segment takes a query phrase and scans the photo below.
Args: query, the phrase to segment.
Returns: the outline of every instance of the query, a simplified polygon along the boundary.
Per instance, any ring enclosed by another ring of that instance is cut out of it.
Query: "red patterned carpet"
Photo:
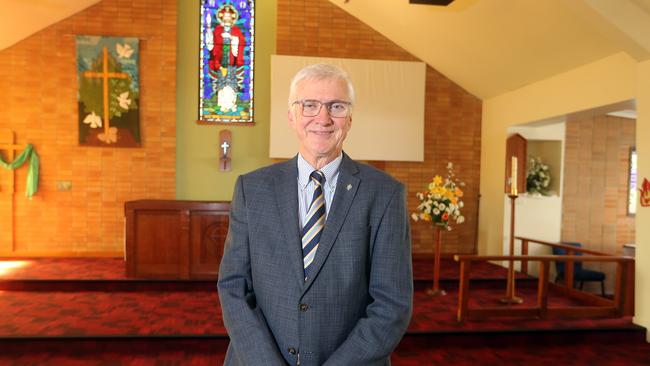
[[[124,260],[120,258],[40,258],[36,259],[24,258],[17,258],[13,259],[5,258],[0,260],[0,280],[35,280],[39,279],[44,280],[127,280],[132,281],[136,279],[126,277]],[[484,279],[500,279],[505,278],[506,272],[505,268],[482,262],[477,262],[472,267],[472,277]],[[413,264],[414,278],[418,280],[432,279],[433,259],[416,259]],[[455,280],[459,278],[459,265],[451,259],[442,259],[440,275],[442,279]]]
[[[220,314],[218,294],[214,291],[164,291],[112,292],[83,291],[79,292],[12,291],[0,293],[0,337],[107,336],[227,336]],[[630,318],[603,319],[582,319],[557,321],[512,319],[506,318],[458,323],[456,319],[457,293],[450,285],[448,296],[432,298],[423,291],[416,291],[414,302],[414,314],[408,331],[412,333],[471,332],[478,331],[517,331],[534,329],[543,330],[572,329],[625,328],[633,327]],[[477,288],[473,292],[478,298],[469,305],[495,305],[505,292],[495,288]],[[522,306],[535,299],[535,288],[530,285],[520,286],[518,294],[526,300]],[[561,297],[553,297],[550,305],[569,305],[570,301]]]
[[[66,339],[39,340],[21,341],[17,340],[1,341],[0,366],[150,366],[217,366],[223,364],[228,343],[228,339],[166,339],[100,339],[88,340]]]
[[[472,336],[462,335],[446,335],[433,339],[425,337],[405,337],[391,357],[394,365],[407,366],[438,365],[443,366],[547,366],[551,365],[586,366],[635,366],[650,365],[650,345],[639,338],[632,339],[610,332],[603,336],[596,336],[592,333],[553,333],[546,336],[538,334],[531,336],[527,334],[489,334]]]
[[[195,335],[226,336],[219,309],[218,297],[214,281],[158,281],[148,282],[135,279],[126,279],[124,275],[124,262],[120,259],[56,259],[29,260],[22,266],[0,275],[0,288],[11,289],[0,294],[0,337],[49,336],[143,336],[160,335],[164,336]],[[559,322],[541,320],[497,319],[460,323],[456,322],[457,289],[458,265],[451,261],[443,261],[441,287],[448,291],[448,296],[430,297],[424,291],[429,282],[417,281],[414,302],[414,313],[408,332],[424,333],[542,329],[592,329],[600,327],[628,327],[632,325],[630,318],[585,320],[566,320]],[[505,278],[506,269],[486,263],[473,267],[470,306],[493,306],[505,293],[505,282],[487,280]],[[530,306],[536,299],[536,281],[519,280],[517,285],[518,293],[526,301],[520,306]],[[430,267],[429,261],[415,261],[414,272],[415,278],[427,278]],[[578,305],[569,299],[551,293],[549,305]]]
[[[5,258],[0,261],[0,280],[14,280],[18,279],[23,280],[33,279],[66,280],[127,280],[125,269],[125,261],[121,258],[39,258],[35,259],[25,258],[17,258],[9,259]]]
[[[0,365],[217,365],[222,363],[227,337],[220,315],[215,281],[148,281],[141,279],[127,279],[124,275],[124,262],[120,259],[74,259],[57,258],[41,260],[0,260]],[[533,365],[559,362],[574,365],[650,365],[650,346],[643,341],[644,329],[633,325],[630,318],[550,321],[506,318],[456,323],[458,264],[448,260],[443,261],[441,287],[450,292],[445,297],[430,297],[424,293],[432,266],[428,260],[414,262],[416,285],[413,318],[407,334],[393,356],[394,365]],[[496,304],[505,292],[505,269],[489,264],[473,267],[470,306]],[[517,284],[517,294],[525,299],[524,306],[536,300],[536,281],[520,280]],[[552,293],[550,305],[571,305],[572,301]],[[577,356],[569,356],[569,352],[579,352]]]

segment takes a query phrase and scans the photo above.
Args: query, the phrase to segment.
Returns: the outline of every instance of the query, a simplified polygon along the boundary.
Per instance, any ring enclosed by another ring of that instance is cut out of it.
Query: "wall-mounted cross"
[[[3,211],[1,214],[4,219],[0,221],[0,252],[15,252],[15,227],[14,223],[15,219],[14,205],[15,197],[15,173],[13,169],[9,169],[6,176],[7,184],[7,188],[0,187],[0,201],[5,202],[1,206],[6,207],[7,211],[6,215]],[[25,145],[16,144],[14,131],[9,130],[0,130],[0,149],[3,153],[3,156],[8,163],[13,162],[16,156],[16,153],[26,148]]]
[[[227,156],[228,154],[228,150],[230,146],[230,144],[226,141],[225,141],[219,146],[222,148],[223,152],[223,156]]]
[[[15,136],[13,131],[4,130],[0,134],[0,151],[5,152],[4,156],[7,162],[12,163],[16,156],[16,152],[25,149],[26,145],[19,145],[15,143]],[[10,176],[7,193],[13,194],[15,190],[14,179],[14,171],[9,169]]]
[[[230,130],[222,130],[219,134],[219,167],[220,171],[231,171],[232,167],[232,163],[231,159],[232,153],[231,149],[232,147],[232,134]]]

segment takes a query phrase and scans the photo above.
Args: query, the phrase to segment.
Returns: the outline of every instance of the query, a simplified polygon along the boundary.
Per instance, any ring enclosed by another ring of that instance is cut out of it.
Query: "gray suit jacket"
[[[230,339],[225,365],[295,365],[299,356],[301,366],[322,365],[390,365],[390,355],[405,332],[411,316],[413,289],[409,222],[405,202],[404,186],[386,174],[369,166],[355,162],[344,154],[340,169],[336,190],[308,281],[304,281],[299,223],[296,158],[249,173],[238,178],[231,206],[230,225],[219,275],[218,286],[223,317]]]

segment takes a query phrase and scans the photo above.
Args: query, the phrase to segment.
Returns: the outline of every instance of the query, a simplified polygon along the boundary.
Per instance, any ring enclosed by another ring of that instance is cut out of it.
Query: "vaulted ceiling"
[[[507,92],[619,52],[625,52],[640,61],[650,58],[650,0],[456,0],[448,6],[416,5],[404,0],[329,0],[425,62],[479,98],[484,99]]]
[[[624,52],[640,61],[650,57],[650,0],[456,0],[446,7],[410,4],[405,0],[329,0],[448,77],[471,93],[482,99],[489,98],[589,63],[619,52]],[[0,0],[0,51],[57,22],[98,2],[101,0]]]
[[[4,49],[37,32],[96,3],[101,0],[0,0],[0,50]]]

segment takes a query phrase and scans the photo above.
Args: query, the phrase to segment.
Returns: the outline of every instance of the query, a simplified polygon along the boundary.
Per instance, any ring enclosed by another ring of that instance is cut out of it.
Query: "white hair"
[[[355,98],[355,94],[354,87],[348,73],[339,67],[331,64],[320,63],[307,66],[298,71],[291,81],[288,102],[290,109],[295,100],[298,84],[306,80],[315,80],[319,81],[328,80],[341,80],[346,83],[349,100],[350,103],[354,104]]]

